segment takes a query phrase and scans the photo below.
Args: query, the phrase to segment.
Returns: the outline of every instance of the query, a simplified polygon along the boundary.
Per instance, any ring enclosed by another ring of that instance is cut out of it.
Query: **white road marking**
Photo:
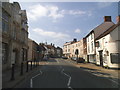
[[[33,87],[32,78],[30,81],[30,88],[32,88]]]
[[[62,69],[61,72],[62,73],[68,77],[69,77],[68,84],[67,83],[68,88],[72,89],[73,90],[70,86],[71,80],[71,76],[67,74],[64,72],[63,73],[64,69]]]
[[[118,86],[119,84],[119,83],[111,79],[108,79],[111,81],[117,84]]]
[[[30,88],[33,88],[33,79],[38,76],[42,74],[42,71],[40,70],[40,73],[31,78],[31,80],[30,80]],[[40,74],[41,73],[41,74]]]

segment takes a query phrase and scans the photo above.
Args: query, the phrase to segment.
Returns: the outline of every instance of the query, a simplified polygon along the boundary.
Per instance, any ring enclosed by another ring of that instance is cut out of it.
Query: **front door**
[[[89,55],[87,55],[87,61],[89,64]]]
[[[100,61],[100,66],[103,66],[103,51],[99,51],[99,55]]]

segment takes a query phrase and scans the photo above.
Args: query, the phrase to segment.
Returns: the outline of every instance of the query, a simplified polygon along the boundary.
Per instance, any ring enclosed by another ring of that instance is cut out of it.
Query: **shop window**
[[[117,63],[115,64],[120,63],[120,53],[111,53],[110,55],[111,59],[111,63]]]

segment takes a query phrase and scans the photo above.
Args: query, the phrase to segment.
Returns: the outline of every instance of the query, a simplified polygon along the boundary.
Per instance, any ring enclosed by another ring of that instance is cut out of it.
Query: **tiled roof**
[[[97,40],[105,36],[111,32],[116,28],[119,26],[120,26],[120,23],[113,25],[112,27],[107,30],[98,37],[95,39]]]
[[[86,37],[89,36],[90,33],[94,32],[95,36],[95,39],[98,37],[110,28],[115,24],[112,22],[105,22],[101,24],[92,30]]]
[[[40,50],[41,50],[45,51],[46,49],[43,45],[39,45]]]
[[[45,45],[48,49],[55,48],[53,46],[49,45]]]

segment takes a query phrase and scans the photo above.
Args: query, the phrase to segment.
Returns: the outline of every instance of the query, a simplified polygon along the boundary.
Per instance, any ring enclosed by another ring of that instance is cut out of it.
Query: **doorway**
[[[99,51],[99,54],[100,66],[103,66],[103,51]]]
[[[87,61],[89,64],[89,55],[87,55]]]

